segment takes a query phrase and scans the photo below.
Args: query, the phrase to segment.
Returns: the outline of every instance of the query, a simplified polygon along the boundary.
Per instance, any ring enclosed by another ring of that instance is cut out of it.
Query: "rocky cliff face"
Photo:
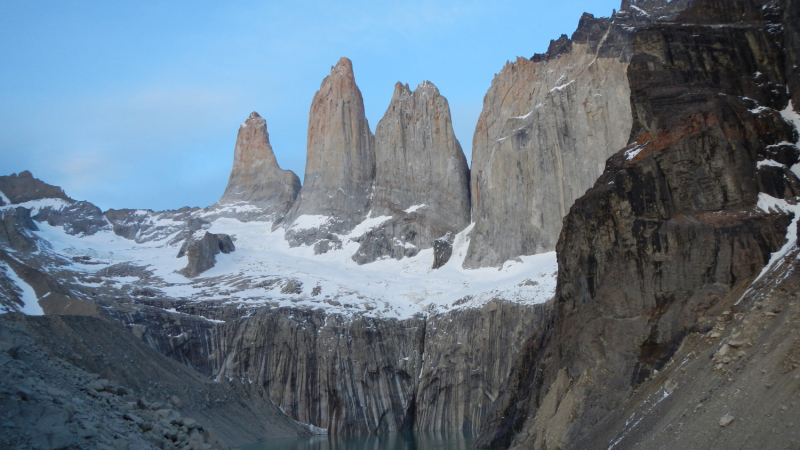
[[[218,380],[233,383],[245,392],[263,388],[271,401],[296,420],[330,430],[331,434],[380,433],[409,430],[477,432],[491,404],[498,397],[530,330],[545,327],[551,315],[550,305],[524,306],[497,299],[479,308],[463,309],[404,320],[346,316],[299,308],[264,308],[249,310],[212,304],[166,303],[153,299],[151,308],[139,305],[127,309],[113,308],[111,313],[157,351]],[[169,314],[162,310],[168,307],[177,308],[182,314]]]
[[[294,201],[300,188],[300,180],[292,171],[280,169],[270,144],[266,121],[254,111],[239,128],[235,146],[233,166],[227,187],[219,203],[222,204],[242,202],[261,207],[262,213],[278,219],[287,211]]]
[[[532,331],[546,326],[550,313],[550,304],[524,306],[495,299],[482,307],[454,311],[431,316],[427,319],[424,352],[424,363],[421,369],[416,393],[415,430],[427,431],[465,432],[475,436],[484,421],[492,403],[498,398],[525,341]]]
[[[557,248],[560,267],[553,332],[535,337],[542,344],[530,346],[509,382],[510,397],[502,400],[481,433],[479,444],[531,448],[606,448],[614,442],[583,439],[601,431],[604,418],[627,402],[638,389],[652,389],[647,381],[659,373],[693,333],[707,333],[715,326],[715,315],[726,315],[770,259],[770,254],[784,247],[793,213],[768,207],[771,202],[794,201],[800,184],[789,168],[798,162],[795,131],[780,117],[788,99],[782,42],[780,5],[775,2],[698,0],[673,23],[660,23],[635,33],[629,73],[633,118],[632,144],[610,159],[601,178],[569,211]],[[672,393],[675,385],[664,384],[664,398]]]
[[[471,175],[473,232],[469,251],[464,263],[465,268],[496,266],[516,256],[552,251],[555,247],[564,217],[575,199],[584,194],[602,172],[606,159],[627,144],[631,127],[630,94],[626,73],[631,53],[630,33],[658,17],[671,18],[684,2],[655,1],[623,4],[621,10],[609,19],[584,14],[571,40],[564,36],[552,42],[546,54],[536,55],[530,60],[522,58],[507,64],[495,78],[484,99],[484,106],[474,133]]]
[[[312,102],[309,120],[307,156],[304,183],[293,206],[287,215],[283,226],[287,227],[287,237],[292,245],[311,244],[330,233],[344,233],[349,231],[368,214],[372,182],[375,176],[375,162],[374,139],[365,116],[362,95],[356,84],[351,60],[342,57],[323,81]],[[297,221],[302,216],[320,216],[326,218],[325,224],[304,228],[305,221]]]
[[[470,223],[469,169],[461,147],[453,132],[448,103],[433,83],[425,81],[412,92],[407,85],[397,82],[389,107],[376,129],[375,139],[376,173],[371,204],[371,217],[391,216],[391,219],[359,239],[361,246],[353,258],[360,263],[367,263],[386,256],[398,259],[415,254],[420,250],[432,247],[434,240],[450,233],[456,234]]]

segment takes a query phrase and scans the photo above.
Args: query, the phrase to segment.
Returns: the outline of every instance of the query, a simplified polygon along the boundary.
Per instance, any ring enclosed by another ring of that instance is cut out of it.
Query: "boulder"
[[[228,254],[236,250],[232,238],[226,234],[214,234],[206,231],[201,238],[195,238],[194,235],[185,241],[180,250],[177,257],[180,258],[184,256],[188,256],[188,263],[186,267],[178,272],[187,277],[194,277],[207,270],[215,266],[216,260],[215,255],[222,253]]]

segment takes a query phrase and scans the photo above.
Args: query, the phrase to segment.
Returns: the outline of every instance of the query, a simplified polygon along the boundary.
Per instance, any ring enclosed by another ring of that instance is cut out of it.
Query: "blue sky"
[[[237,128],[253,110],[264,116],[279,164],[303,177],[310,102],[330,68],[342,55],[351,58],[372,132],[387,108],[396,80],[414,87],[424,80],[433,81],[450,103],[456,135],[470,160],[472,135],[487,89],[506,61],[546,50],[550,39],[572,34],[583,11],[608,17],[620,0],[455,2],[430,0],[405,2],[353,1],[348,2],[56,1],[0,1],[0,147],[0,176],[30,169],[36,177],[62,187],[73,198],[90,201],[103,208],[173,209],[183,206],[209,206],[221,196],[230,173]]]

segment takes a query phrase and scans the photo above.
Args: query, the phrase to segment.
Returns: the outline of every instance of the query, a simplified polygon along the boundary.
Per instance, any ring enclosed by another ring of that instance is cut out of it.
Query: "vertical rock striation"
[[[229,323],[216,329],[215,352],[210,356],[216,367],[217,379],[244,379],[264,387],[272,401],[295,420],[328,429],[331,434],[391,432],[410,429],[414,415],[416,378],[421,368],[425,326],[424,319],[392,320],[362,317],[350,319],[344,316],[302,309],[282,309],[275,311],[262,311],[254,317]]]
[[[484,106],[474,133],[471,176],[473,232],[464,268],[496,266],[513,257],[551,251],[555,248],[562,222],[572,203],[588,189],[602,172],[606,159],[627,143],[631,127],[630,94],[626,73],[631,52],[630,33],[639,26],[651,23],[654,17],[672,17],[683,1],[652,0],[634,5],[624,2],[621,10],[610,18],[596,18],[589,14],[584,14],[571,40],[564,36],[552,42],[547,53],[507,64],[495,78],[484,99]]]
[[[374,139],[365,116],[362,95],[355,82],[352,63],[348,58],[341,58],[321,84],[320,90],[315,94],[310,110],[307,150],[307,158],[304,182],[296,201],[286,217],[287,237],[292,245],[311,244],[331,233],[344,233],[349,231],[367,215],[372,183],[375,177],[375,162]],[[300,216],[324,216],[325,224],[304,228],[303,221],[297,222]]]
[[[586,438],[603,426],[603,420],[668,363],[689,333],[710,331],[716,321],[706,313],[732,307],[770,259],[770,254],[782,248],[793,214],[765,207],[758,200],[771,197],[793,201],[800,191],[800,182],[788,168],[800,161],[796,147],[785,143],[797,141],[795,133],[779,114],[788,104],[782,42],[781,14],[774,3],[752,0],[731,1],[697,0],[673,23],[659,23],[633,34],[633,56],[628,70],[633,118],[632,144],[613,156],[595,186],[572,206],[557,246],[559,270],[554,327],[524,354],[506,389],[511,394],[497,403],[478,440],[479,445],[519,448],[607,448],[611,443]]]
[[[429,317],[426,323],[424,362],[419,378],[416,397],[415,430],[432,431],[465,432],[473,435],[477,433],[492,405],[501,393],[502,385],[508,377],[524,343],[531,331],[545,327],[550,314],[551,304],[525,306],[500,300],[493,300],[482,307],[448,312]]]
[[[352,259],[363,264],[387,256],[399,259],[405,256],[414,256],[420,249],[432,248],[434,240],[450,233],[455,234],[467,226],[470,220],[469,171],[466,159],[453,131],[448,102],[431,82],[425,81],[412,92],[407,85],[397,83],[388,109],[376,128],[375,139],[376,172],[371,209],[371,216],[392,216],[390,220],[358,239],[362,245]]]
[[[281,218],[293,203],[300,188],[300,180],[292,171],[280,169],[270,144],[266,121],[254,111],[240,127],[235,145],[233,165],[228,184],[219,204],[245,202],[258,206],[277,219]]]

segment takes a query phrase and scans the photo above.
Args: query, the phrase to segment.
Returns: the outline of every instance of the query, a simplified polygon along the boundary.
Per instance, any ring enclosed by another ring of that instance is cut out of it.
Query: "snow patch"
[[[331,217],[320,215],[304,215],[299,216],[289,228],[289,229],[294,230],[302,230],[318,228],[330,222],[332,219]]]
[[[21,292],[21,300],[23,301],[23,305],[19,311],[27,315],[44,315],[44,312],[39,304],[35,291],[32,287],[18,276],[12,268],[3,262],[0,262],[0,265],[8,277],[16,286]]]
[[[784,168],[786,166],[773,160],[763,160],[757,162],[757,168],[760,168],[766,166]]]
[[[649,142],[645,143],[645,144],[637,146],[626,151],[624,154],[627,160],[630,161],[634,158],[651,143]]]
[[[354,228],[347,236],[349,238],[355,238],[361,236],[366,233],[374,229],[379,226],[383,223],[392,218],[391,216],[380,216],[372,218],[368,218],[363,221]]]
[[[573,80],[565,84],[559,85],[553,88],[549,91],[551,93],[555,91],[561,91],[569,86],[574,83],[575,83],[576,80]]]
[[[418,205],[414,205],[403,211],[406,213],[409,214],[414,212],[426,206],[425,204],[420,204]]]
[[[11,203],[10,199],[1,191],[0,192],[0,200],[6,205],[10,205]]]

